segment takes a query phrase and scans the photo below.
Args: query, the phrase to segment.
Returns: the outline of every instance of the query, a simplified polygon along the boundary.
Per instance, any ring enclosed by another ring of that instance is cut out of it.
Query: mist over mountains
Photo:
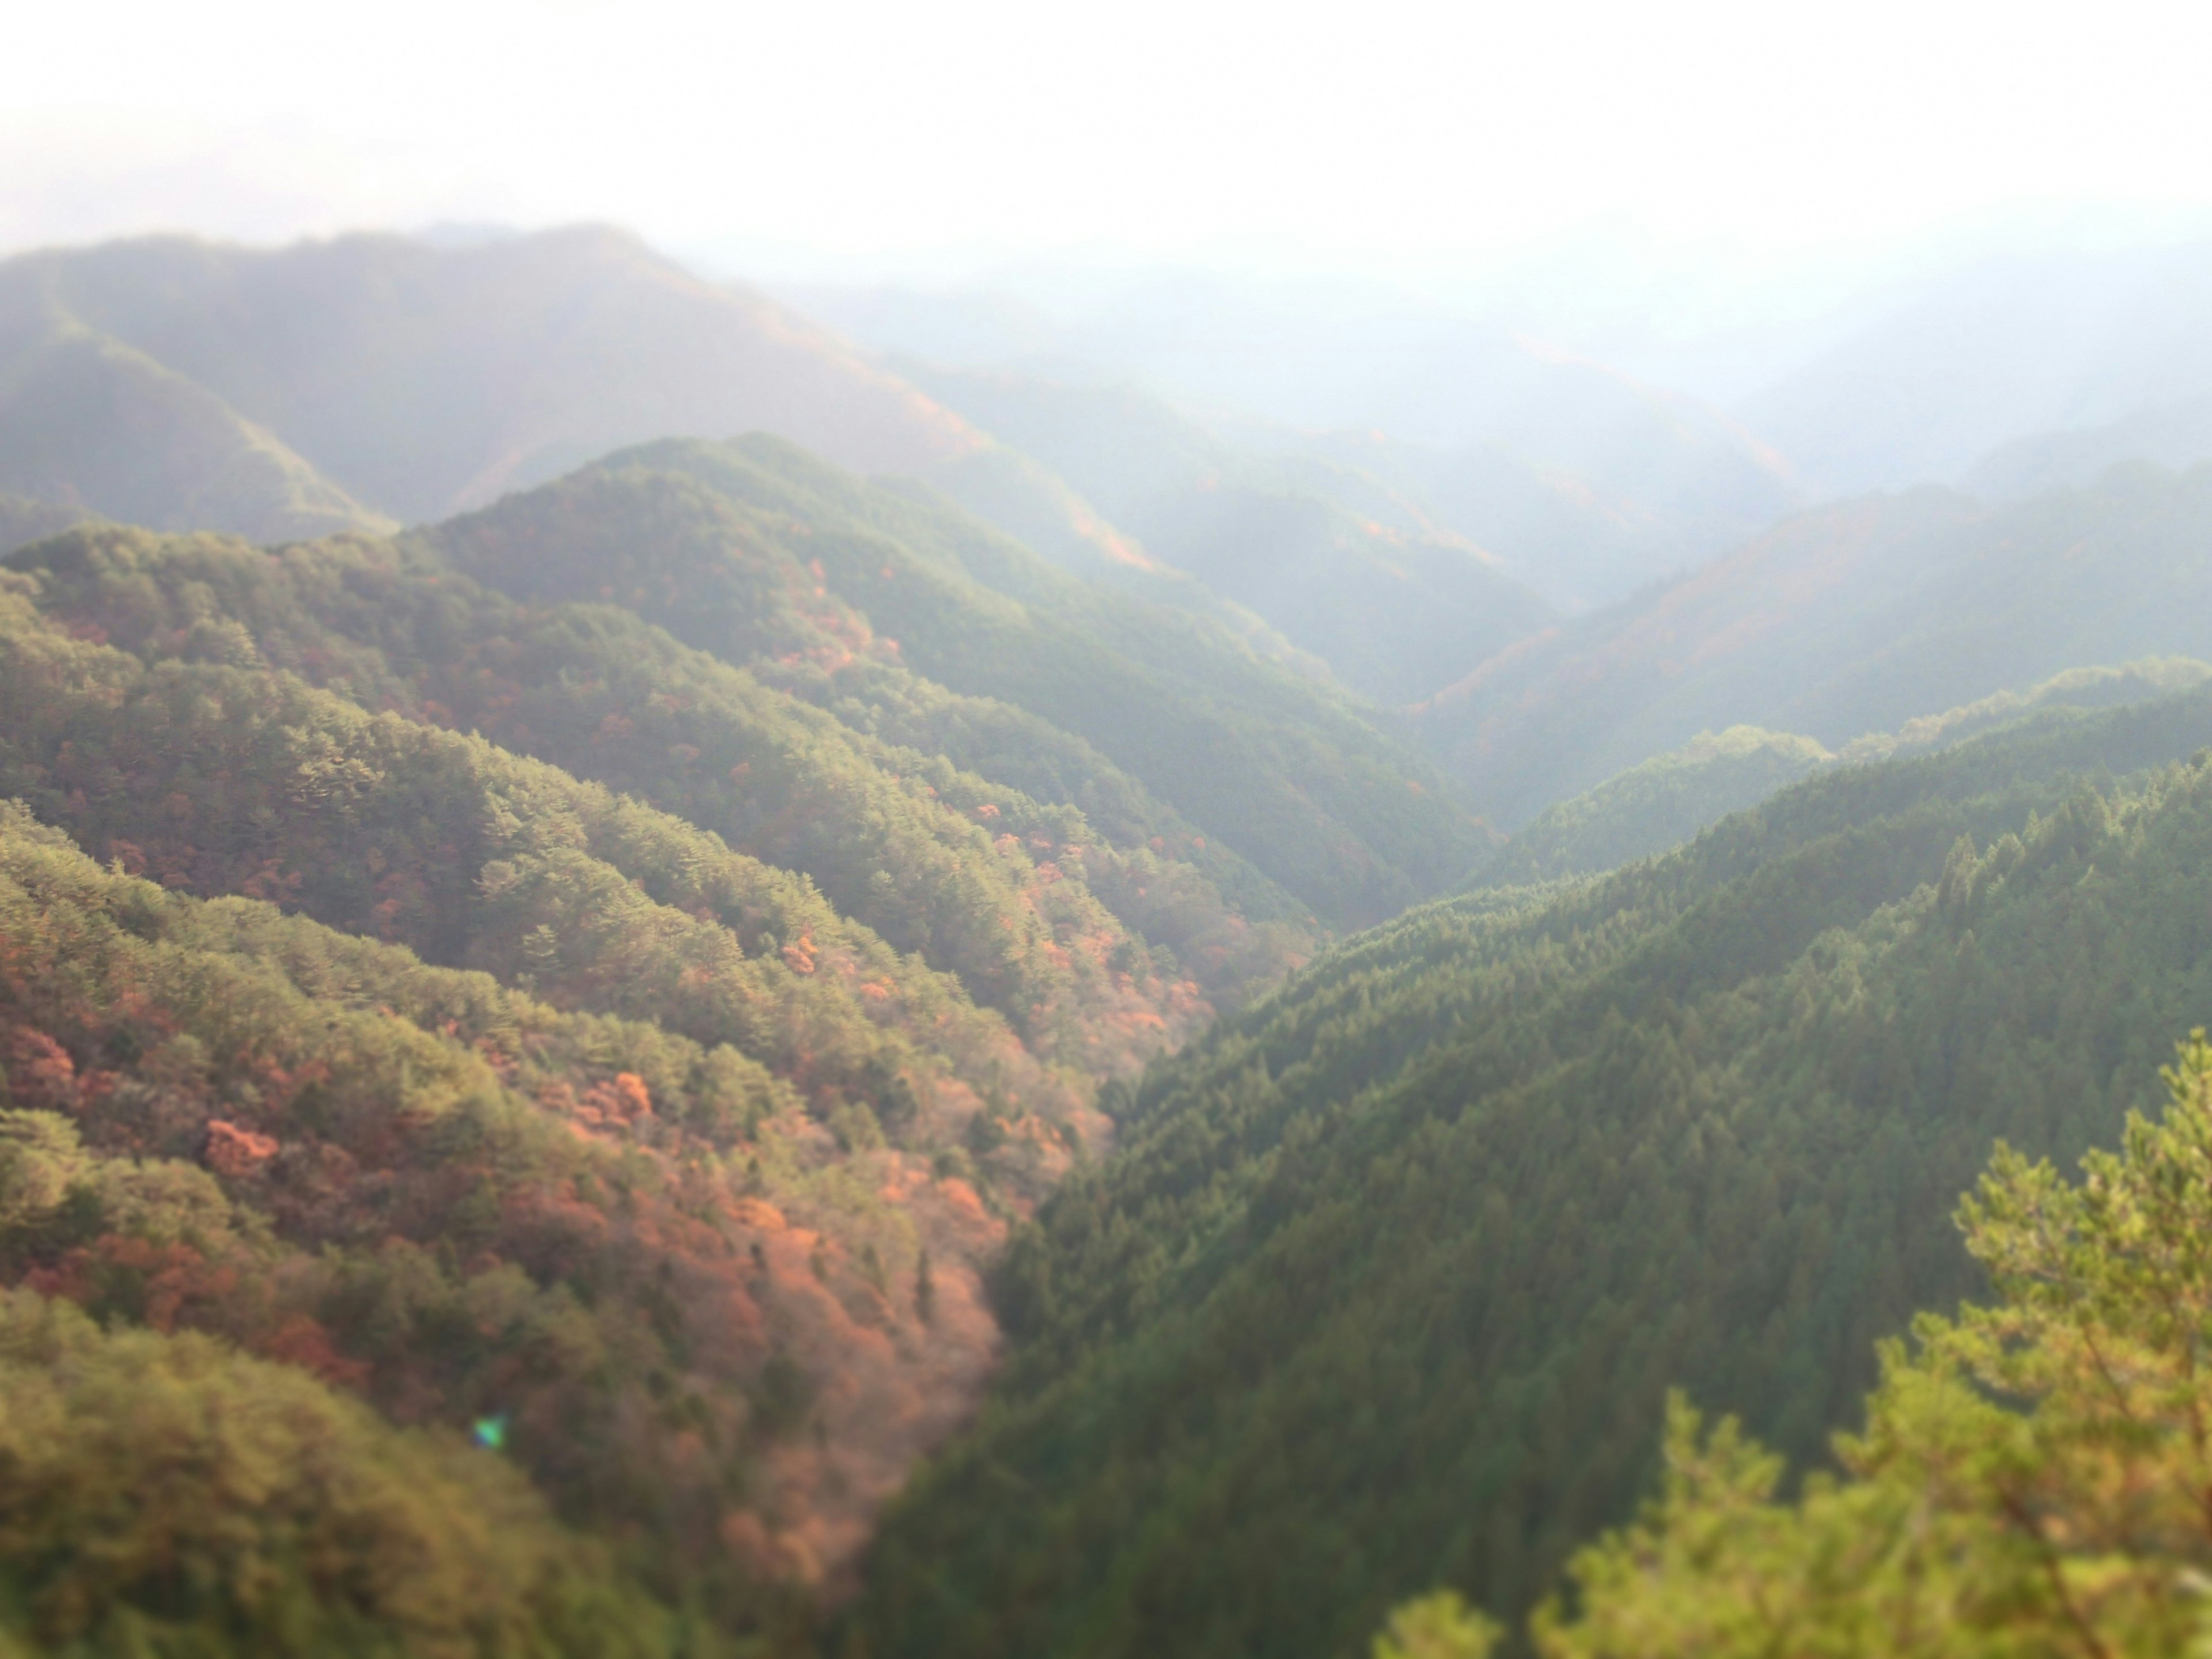
[[[1572,1654],[1604,1594],[1522,1622],[1654,1489],[1671,1385],[1741,1417],[1795,1471],[1826,1467],[1912,1312],[1989,1289],[1947,1218],[2000,1135],[2039,1157],[2114,1146],[2212,984],[2203,850],[2212,843],[2212,243],[1972,253],[1745,327],[1699,397],[1534,332],[1540,306],[1161,270],[932,289],[715,281],[611,228],[233,245],[160,235],[0,262],[0,1635],[66,1653],[1350,1654],[1403,1601],[1443,1585],[1512,1625],[1508,1651]],[[2076,1530],[2047,1539],[2060,1580],[2091,1559],[2193,1572],[2200,1548]],[[1926,1627],[2039,1632],[2050,1607],[2011,1579]],[[159,1463],[190,1502],[110,1502]]]

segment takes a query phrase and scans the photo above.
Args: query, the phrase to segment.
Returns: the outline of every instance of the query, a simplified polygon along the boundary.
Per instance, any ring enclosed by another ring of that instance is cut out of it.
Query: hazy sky
[[[678,252],[729,252],[782,270],[938,269],[1029,252],[1091,248],[1157,258],[1241,247],[1289,260],[1376,269],[1462,261],[1610,214],[1674,241],[1731,238],[1765,249],[1887,235],[2021,198],[2124,198],[2155,204],[2212,204],[2212,13],[2179,5],[1553,3],[1488,6],[1104,4],[595,3],[595,0],[382,0],[372,6],[235,0],[78,0],[12,9],[0,65],[0,247],[174,227],[260,240],[364,225],[616,218]]]

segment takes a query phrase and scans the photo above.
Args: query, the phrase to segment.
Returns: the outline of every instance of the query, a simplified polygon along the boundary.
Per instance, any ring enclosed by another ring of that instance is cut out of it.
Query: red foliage
[[[209,1136],[204,1157],[207,1164],[219,1174],[235,1178],[251,1175],[276,1154],[280,1146],[275,1139],[249,1131],[217,1118],[208,1122]]]
[[[79,1091],[75,1064],[68,1052],[46,1033],[28,1027],[16,1027],[7,1035],[5,1052],[6,1076],[17,1104],[29,1109],[70,1110],[77,1103]]]
[[[341,1387],[357,1388],[368,1380],[372,1368],[366,1363],[346,1357],[338,1351],[326,1329],[317,1321],[305,1314],[295,1314],[288,1318],[257,1346],[259,1352],[265,1358],[299,1366],[326,1382]]]

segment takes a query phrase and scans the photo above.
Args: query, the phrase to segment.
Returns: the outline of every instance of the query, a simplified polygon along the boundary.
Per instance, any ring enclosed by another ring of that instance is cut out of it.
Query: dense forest
[[[1774,1502],[1786,1466],[1725,1418],[1709,1431],[1679,1391],[1669,1398],[1662,1481],[1635,1521],[1579,1552],[1570,1567],[1573,1596],[1548,1598],[1530,1630],[1543,1659],[1623,1659],[1630,1654],[1891,1654],[2166,1655],[2197,1650],[2204,1642],[2204,1387],[2197,1351],[2207,1305],[2208,1152],[2212,1152],[2212,1048],[2197,1028],[2160,1074],[2168,1097],[2160,1121],[2130,1113],[2119,1151],[2086,1153],[2079,1186],[2000,1142],[1990,1169],[1956,1212],[1968,1251],[1987,1273],[1996,1300],[1915,1320],[1910,1338],[1883,1342],[1879,1385],[1863,1404],[1864,1426],[1832,1446],[1844,1478],[1814,1473],[1796,1504]],[[1448,1589],[1401,1606],[1373,1646],[1378,1659],[1485,1659],[1501,1628]]]
[[[2083,471],[2103,428],[1990,450],[1990,476],[1834,501],[1812,492],[1874,453],[1808,438],[1808,471],[1723,411],[1490,328],[1336,317],[1325,348],[1286,351],[1262,291],[1174,283],[1073,320],[922,295],[763,292],[708,280],[613,230],[461,239],[359,235],[265,252],[162,237],[0,261],[0,1652],[83,1656],[1044,1656],[2164,1654],[2199,1635],[2196,1346],[2212,1048],[2160,1069],[2212,999],[2212,469]]]
[[[92,1317],[18,1307],[27,1350],[82,1355],[91,1395],[37,1407],[79,1417],[122,1374],[241,1401],[299,1396],[279,1416],[347,1444],[339,1488],[472,1431],[487,1486],[424,1498],[461,1519],[389,1513],[392,1557],[434,1547],[438,1525],[515,1528],[513,1592],[483,1612],[496,1641],[602,1650],[592,1619],[634,1624],[640,1651],[706,1651],[713,1632],[804,1645],[815,1595],[848,1584],[875,1510],[915,1460],[972,1411],[1000,1339],[981,1279],[1009,1225],[1109,1138],[1094,1093],[1310,957],[1327,930],[1270,866],[1346,921],[1439,888],[1480,839],[1437,779],[1345,698],[1200,617],[1078,581],[942,503],[866,485],[787,447],[756,442],[631,453],[480,514],[398,538],[355,534],[274,548],[91,523],[23,548],[0,574],[0,799],[9,799],[10,1278]],[[415,1651],[470,1594],[421,1609],[287,1576],[288,1612],[259,1607],[252,1562],[278,1547],[218,1515],[203,1537],[148,1534],[99,1594],[40,1577],[22,1595],[43,1640],[264,1641],[306,1653],[342,1638]],[[164,1552],[209,1550],[211,1577],[187,1594],[161,1580]],[[242,1492],[290,1455],[240,1447]],[[506,1568],[497,1553],[455,1561],[456,1583]],[[305,1365],[321,1393],[270,1370]]]
[[[2212,699],[2191,694],[2105,714],[2059,711],[1938,754],[1824,773],[1661,859],[1549,893],[1492,890],[1423,909],[1341,948],[1115,1097],[1116,1158],[1073,1176],[1009,1248],[1000,1295],[1017,1340],[989,1415],[900,1500],[877,1547],[859,1619],[877,1652],[1346,1651],[1402,1595],[1441,1583],[1512,1619],[1545,1594],[1577,1544],[1626,1516],[1650,1476],[1666,1388],[1679,1384],[1799,1462],[1815,1459],[1873,1379],[1875,1340],[1976,1282],[1947,1218],[1995,1139],[2063,1158],[2107,1139],[2203,996],[2212,966],[2204,853],[2212,812]]]

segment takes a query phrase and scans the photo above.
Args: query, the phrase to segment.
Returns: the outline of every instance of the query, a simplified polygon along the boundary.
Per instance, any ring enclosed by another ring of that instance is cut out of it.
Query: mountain
[[[718,438],[765,426],[855,466],[909,471],[980,445],[957,420],[763,296],[697,280],[619,231],[585,228],[455,246],[366,234],[264,252],[167,237],[21,255],[0,268],[0,489],[81,504],[115,518],[164,527],[223,529],[266,540],[444,516],[552,477],[619,445],[677,434]]]
[[[25,290],[0,266],[0,489],[47,502],[164,528],[189,529],[212,525],[269,540],[308,537],[348,528],[388,529],[391,522],[360,503],[271,434],[210,391],[118,340],[92,331]]]
[[[2108,440],[2143,422],[2138,441],[2154,439],[2166,420],[2155,412],[2212,396],[2212,303],[2205,299],[2212,245],[2197,242],[2106,252],[2017,252],[1979,260],[1914,286],[1893,308],[1746,401],[1735,413],[1826,493],[1850,493],[1929,482],[1958,483],[2000,447],[2053,433],[2084,434],[2057,441],[2095,447],[2099,428]],[[2105,461],[2133,458],[2190,464],[2208,458],[2203,451],[2162,452],[2148,445],[2106,453]],[[2053,471],[2041,476],[2049,483],[2089,483],[2094,476]]]
[[[1802,1468],[1873,1382],[1874,1339],[1976,1283],[1949,1212],[2000,1135],[2031,1158],[2108,1143],[2212,986],[2212,876],[2202,852],[2212,836],[2212,698],[2201,690],[2108,712],[2057,710],[1934,755],[1826,771],[1665,857],[1534,899],[1486,893],[1428,907],[1342,945],[1114,1097],[1115,1158],[1069,1178],[1012,1243],[998,1292],[1016,1341],[983,1416],[901,1497],[872,1550],[854,1636],[878,1654],[1353,1652],[1399,1597],[1442,1583],[1516,1620],[1577,1543],[1626,1517],[1647,1481],[1668,1387],[1729,1413]]]
[[[1202,617],[1074,577],[927,493],[872,485],[769,439],[719,445],[674,441],[621,453],[562,482],[436,528],[427,540],[465,573],[527,599],[617,600],[693,647],[743,663],[875,737],[931,751],[1045,802],[1078,805],[1109,839],[1205,861],[1226,849],[1331,926],[1360,926],[1457,881],[1488,839],[1439,776],[1340,693],[1285,670]]]
[[[2091,485],[2112,467],[2143,462],[2179,470],[2212,459],[2212,394],[2141,410],[2099,427],[2033,434],[2002,444],[1981,457],[1960,477],[1961,489],[1986,499],[2009,501],[2057,487]]]
[[[1600,872],[1667,850],[1735,811],[1752,806],[1836,758],[1810,738],[1738,725],[1719,733],[1702,732],[1689,743],[1632,768],[1581,794],[1544,811],[1513,835],[1469,879],[1468,886],[1518,886]]]
[[[1316,483],[1352,510],[1370,513],[1388,524],[1410,507],[1421,530],[1462,536],[1495,556],[1505,569],[1559,610],[1572,615],[1606,605],[1698,563],[1768,523],[1773,511],[1704,510],[1694,502],[1662,508],[1600,487],[1572,471],[1523,459],[1504,441],[1448,447],[1402,443],[1378,430],[1310,432],[1242,422],[1222,423],[1223,428],[1261,453],[1288,453],[1322,463]],[[1779,499],[1769,505],[1777,512],[1790,502]]]
[[[980,428],[1050,469],[1113,524],[1132,533],[1146,552],[1194,575],[1210,590],[1257,614],[1297,647],[1325,662],[1345,684],[1386,703],[1409,703],[1459,677],[1473,663],[1548,623],[1550,610],[1481,549],[1435,526],[1378,484],[1325,463],[1243,453],[1164,402],[1132,388],[1091,388],[1001,373],[963,372],[901,359],[900,373]],[[991,503],[940,473],[939,481],[963,503],[987,514]]]
[[[749,1573],[774,1584],[838,1569],[916,1445],[957,1420],[997,1340],[974,1277],[1008,1212],[1042,1188],[1084,1132],[1088,1081],[971,1000],[961,981],[837,913],[809,880],[738,852],[711,831],[434,720],[364,708],[378,653],[361,647],[322,689],[270,665],[244,619],[214,611],[207,574],[246,587],[261,556],[106,531],[27,550],[8,599],[0,787],[65,835],[8,930],[22,958],[7,1001],[17,1105],[60,1110],[104,1156],[161,1155],[231,1176],[245,1251],[166,1264],[98,1218],[41,1244],[27,1262],[47,1289],[167,1325],[275,1341],[297,1315],[326,1364],[400,1422],[513,1418],[515,1453],[571,1522],[651,1534],[693,1574],[720,1563],[719,1488],[757,1492],[745,1512],[773,1522]],[[1139,1042],[1167,1040],[1195,994],[1158,975],[1081,899],[1079,874],[1037,903],[1061,989],[1086,978],[1104,993]],[[748,1399],[818,1386],[818,1443],[783,1455]],[[64,972],[80,911],[103,944]],[[629,697],[680,697],[683,682],[632,678]],[[474,1299],[482,1341],[438,1336]],[[920,1250],[933,1253],[927,1319],[913,1302]],[[560,694],[524,702],[551,726]],[[134,647],[95,642],[106,617]],[[297,582],[345,579],[304,562]],[[450,624],[461,594],[429,611]],[[794,1285],[757,1282],[796,1266]]]
[[[1486,549],[1556,605],[1602,604],[1763,526],[1803,499],[1787,463],[1723,414],[1699,403],[1398,295],[1328,283],[1268,283],[1172,270],[1068,283],[1043,306],[993,290],[942,292],[815,288],[791,291],[793,303],[867,347],[957,370],[985,370],[1089,387],[1134,386],[1175,403],[1244,448],[1253,425],[1271,429],[1270,451],[1319,449],[1342,463],[1344,448],[1379,434],[1404,457],[1374,471],[1393,488],[1421,499],[1439,526]]]
[[[275,549],[93,522],[30,543],[0,568],[0,1272],[56,1304],[9,1312],[52,1350],[222,1399],[270,1399],[351,1460],[461,1457],[451,1525],[512,1516],[508,1553],[460,1547],[442,1584],[513,1570],[487,1609],[595,1652],[611,1620],[639,1652],[712,1652],[725,1637],[803,1652],[819,1598],[842,1592],[881,1503],[973,1407],[1002,1339],[981,1279],[1011,1224],[1104,1143],[1094,1093],[1310,957],[1322,927],[1273,870],[1348,921],[1449,884],[1485,842],[1438,779],[1341,696],[1197,616],[1072,576],[915,486],[873,486],[775,441],[652,445],[465,517],[397,538],[351,533]],[[104,1606],[190,1629],[259,1630],[243,1578],[178,1603],[125,1571]],[[377,1640],[434,1642],[447,1612],[286,1579],[305,1620],[357,1616]],[[358,1547],[404,1553],[446,1524],[398,1508]],[[74,1591],[43,1568],[21,1586],[25,1603]],[[88,1513],[72,1548],[121,1548]],[[54,1452],[58,1479],[89,1478],[88,1452]],[[73,1302],[117,1337],[69,1324]]]
[[[1829,765],[1862,763],[1928,752],[2053,708],[2094,709],[2148,700],[2201,685],[2212,676],[2212,665],[2186,659],[2165,659],[2101,668],[2069,670],[2022,692],[2004,691],[1939,714],[1913,719],[1895,732],[1867,733],[1832,752],[1810,738],[1742,726],[1700,734],[1681,747],[1657,756],[1537,815],[1478,867],[1467,887],[1528,885],[1607,870],[1668,850],[1717,822]]]
[[[1936,488],[1847,501],[1791,519],[1683,578],[1501,653],[1419,710],[1419,726],[1492,822],[1514,828],[1545,807],[1705,732],[1744,723],[1803,733],[1829,748],[2080,665],[2155,656],[2212,654],[2212,632],[2198,623],[2212,573],[2203,550],[2212,515],[2212,471],[2145,471],[1996,509]]]

